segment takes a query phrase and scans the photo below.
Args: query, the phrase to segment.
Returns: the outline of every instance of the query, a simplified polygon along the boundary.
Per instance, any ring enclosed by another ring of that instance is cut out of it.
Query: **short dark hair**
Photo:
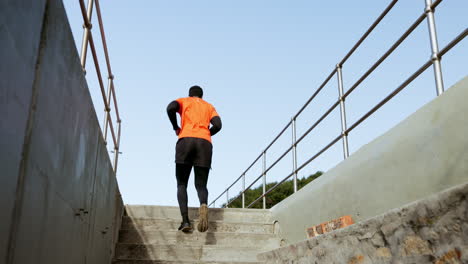
[[[189,90],[189,96],[191,97],[195,97],[193,96],[201,98],[203,97],[203,91],[201,87],[196,85],[194,86],[192,86]]]

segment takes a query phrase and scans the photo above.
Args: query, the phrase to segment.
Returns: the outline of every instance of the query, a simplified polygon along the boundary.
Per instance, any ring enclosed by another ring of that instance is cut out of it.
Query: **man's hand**
[[[175,134],[178,136],[180,133],[181,129],[179,128],[175,130]]]

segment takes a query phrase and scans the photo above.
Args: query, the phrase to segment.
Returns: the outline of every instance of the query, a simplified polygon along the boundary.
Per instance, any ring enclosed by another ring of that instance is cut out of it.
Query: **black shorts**
[[[212,144],[208,141],[204,139],[191,137],[180,138],[177,142],[176,147],[175,162],[179,164],[183,164],[202,167],[206,167],[210,168],[212,159]]]

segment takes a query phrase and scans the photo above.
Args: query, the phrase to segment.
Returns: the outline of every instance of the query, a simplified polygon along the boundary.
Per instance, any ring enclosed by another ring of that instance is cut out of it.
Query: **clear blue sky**
[[[252,162],[313,93],[325,78],[387,5],[390,1],[274,1],[268,0],[206,1],[143,1],[101,0],[101,6],[122,120],[122,137],[118,179],[124,202],[130,204],[177,205],[175,173],[174,148],[176,140],[165,111],[168,103],[177,98],[187,96],[189,87],[196,84],[204,87],[204,98],[215,106],[223,121],[223,130],[213,138],[214,150],[213,164],[208,185],[211,200],[224,190]],[[431,56],[427,25],[425,20],[408,39],[346,101],[349,126],[401,83]],[[345,91],[379,58],[424,10],[424,0],[401,0],[365,42],[343,67]],[[353,132],[349,138],[351,154],[436,97],[432,66],[406,89]],[[467,26],[468,0],[444,0],[436,11],[436,18],[440,48],[444,46]],[[340,133],[339,108],[298,147],[299,164],[308,159]],[[466,39],[442,60],[445,87],[449,87],[468,74],[468,43]],[[335,77],[298,120],[298,137],[337,99],[337,82]],[[299,173],[300,178],[320,170],[327,171],[342,160],[342,146],[341,141]],[[64,1],[77,46],[81,47],[82,21],[78,1]],[[103,105],[90,57],[88,57],[88,81],[99,119],[103,120]],[[292,159],[290,154],[267,176],[269,181],[278,181],[290,173]],[[286,149],[292,141],[289,131],[268,154],[268,164]],[[189,206],[198,206],[192,174],[189,191]],[[247,176],[247,183],[260,174],[262,164],[258,163]],[[95,42],[101,43],[97,34],[98,22],[93,14]],[[100,55],[101,69],[105,68],[104,56]],[[242,187],[238,184],[230,193],[235,194]]]

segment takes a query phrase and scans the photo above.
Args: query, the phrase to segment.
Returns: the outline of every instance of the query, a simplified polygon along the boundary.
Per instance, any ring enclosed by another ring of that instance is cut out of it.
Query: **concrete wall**
[[[110,263],[123,209],[123,205],[116,180],[100,129],[98,121],[81,66],[64,8],[60,0],[17,0],[13,1],[0,1],[0,85],[0,207],[2,213],[0,220],[0,263],[14,264],[43,263]]]
[[[281,263],[296,264],[303,263],[328,264],[332,263],[365,264],[377,263],[382,264],[394,264],[433,263],[437,264],[460,263],[468,263],[468,184],[463,184],[408,205],[388,212],[360,223],[281,248],[261,254],[257,257],[267,263]]]
[[[351,215],[356,222],[364,220],[445,189],[468,181],[468,106],[468,76],[453,87],[384,134],[361,148],[340,164],[271,209],[273,220],[279,221],[280,235],[286,244],[296,242],[306,238],[305,228],[346,215]]]

